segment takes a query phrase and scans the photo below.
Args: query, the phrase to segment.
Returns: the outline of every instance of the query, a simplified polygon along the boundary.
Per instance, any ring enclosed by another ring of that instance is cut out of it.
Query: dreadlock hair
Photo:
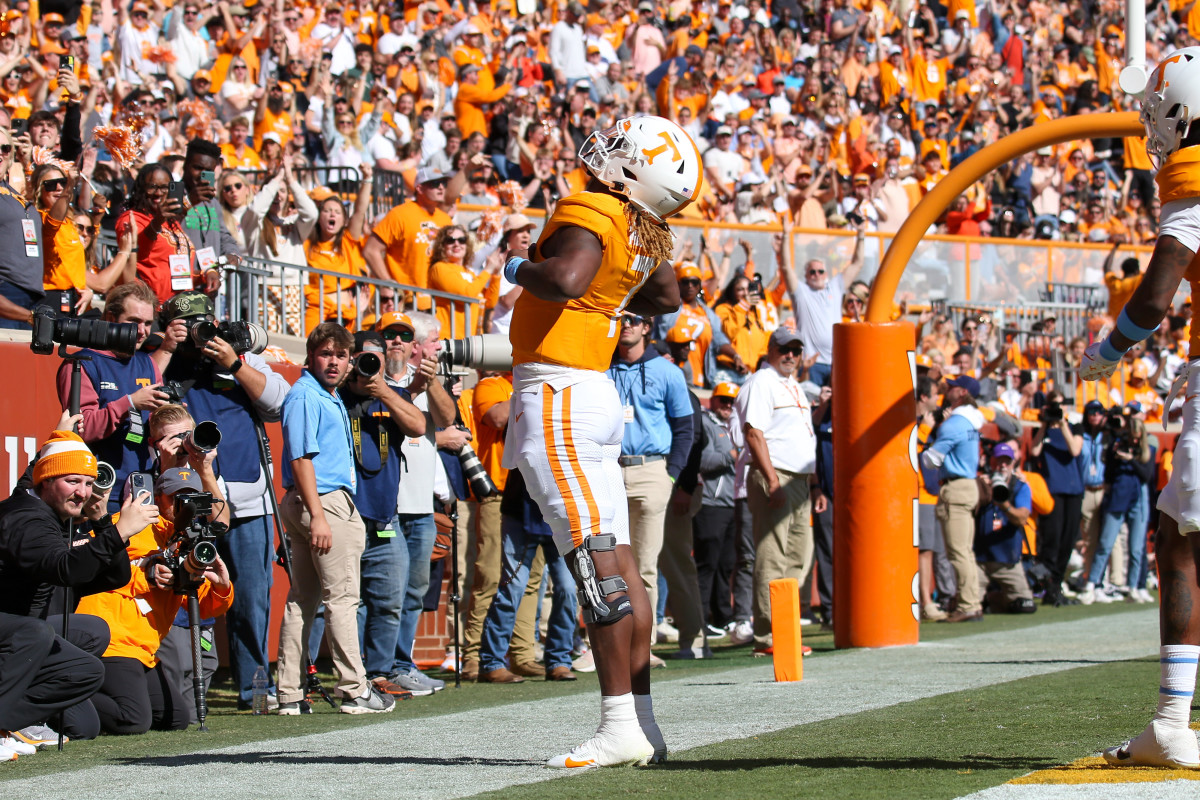
[[[627,200],[624,209],[625,216],[629,229],[636,238],[643,253],[656,262],[671,261],[673,252],[673,235],[667,223],[658,221],[652,216]]]

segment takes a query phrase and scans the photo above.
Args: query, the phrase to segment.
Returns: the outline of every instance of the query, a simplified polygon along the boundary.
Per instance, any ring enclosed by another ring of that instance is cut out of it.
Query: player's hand
[[[1100,353],[1102,342],[1096,341],[1086,348],[1082,357],[1079,372],[1081,379],[1087,381],[1095,381],[1107,379],[1113,375],[1120,361],[1105,359]]]

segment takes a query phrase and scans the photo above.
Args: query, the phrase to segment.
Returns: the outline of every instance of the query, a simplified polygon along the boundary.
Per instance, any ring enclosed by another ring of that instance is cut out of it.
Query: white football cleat
[[[667,759],[667,747],[663,736],[657,722],[652,721],[648,725],[642,724],[641,728],[643,733],[653,748],[653,754],[648,763],[651,764],[658,764],[665,763]]]
[[[1107,379],[1113,375],[1120,362],[1119,358],[1115,361],[1107,359],[1100,353],[1102,342],[1097,340],[1087,347],[1081,359],[1079,370],[1080,378],[1085,381],[1094,381]]]
[[[1188,768],[1200,767],[1200,751],[1195,733],[1188,728],[1168,727],[1158,720],[1152,720],[1141,734],[1119,746],[1105,750],[1102,755],[1108,764],[1116,766],[1142,766]]]
[[[599,767],[630,765],[643,766],[647,765],[655,755],[655,749],[639,728],[635,728],[636,734],[632,732],[620,738],[599,732],[594,736],[568,753],[552,758],[545,763],[548,768],[582,771]]]

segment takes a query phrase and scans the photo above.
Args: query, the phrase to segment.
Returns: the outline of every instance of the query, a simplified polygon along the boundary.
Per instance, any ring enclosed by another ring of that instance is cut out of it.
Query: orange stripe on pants
[[[583,542],[582,524],[578,508],[568,478],[563,469],[559,456],[555,433],[553,412],[554,392],[552,388],[544,385],[542,401],[543,405],[543,435],[546,446],[552,474],[562,497],[569,521],[573,545],[578,548]],[[569,424],[569,412],[564,395],[563,425]]]
[[[569,463],[572,467],[584,497],[590,520],[590,525],[587,535],[600,534],[600,516],[599,511],[585,474],[579,463],[577,452],[573,438],[572,426],[569,413],[571,398],[572,387],[566,387],[563,392],[563,423],[564,442]]]

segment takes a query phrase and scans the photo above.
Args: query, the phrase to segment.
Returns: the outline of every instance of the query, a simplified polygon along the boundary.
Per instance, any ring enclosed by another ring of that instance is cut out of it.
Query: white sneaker
[[[665,619],[656,626],[656,642],[660,644],[669,643],[677,643],[679,640],[679,633],[677,628]]]
[[[729,640],[732,645],[739,646],[747,644],[754,639],[753,629],[750,621],[743,620],[737,622],[730,632]]]
[[[599,767],[629,765],[646,766],[655,755],[655,750],[639,727],[619,738],[608,734],[597,734],[568,753],[550,759],[545,763],[548,768],[582,771]]]
[[[0,737],[0,748],[4,748],[15,752],[20,755],[32,755],[36,753],[38,748],[34,746],[10,736]]]
[[[1088,582],[1078,594],[1077,598],[1082,605],[1090,605],[1096,602],[1097,593],[1094,584]]]
[[[1097,589],[1094,594],[1095,602],[1101,604],[1110,604],[1114,602],[1115,598],[1102,589]]]
[[[0,746],[0,763],[17,760],[19,754],[15,751],[1,745]]]
[[[596,668],[593,651],[589,649],[577,658],[572,661],[572,669],[577,672],[595,672]]]
[[[1077,599],[1078,593],[1073,590],[1065,580],[1060,585],[1060,593],[1065,597],[1072,599]]]
[[[1105,750],[1102,755],[1110,765],[1121,766],[1183,767],[1188,768],[1200,767],[1200,753],[1195,732],[1186,727],[1181,728],[1169,727],[1158,720],[1152,720],[1141,734],[1119,746]]]
[[[1140,596],[1142,598],[1142,602],[1147,603],[1155,603],[1157,599],[1146,589],[1144,588],[1139,590]]]

